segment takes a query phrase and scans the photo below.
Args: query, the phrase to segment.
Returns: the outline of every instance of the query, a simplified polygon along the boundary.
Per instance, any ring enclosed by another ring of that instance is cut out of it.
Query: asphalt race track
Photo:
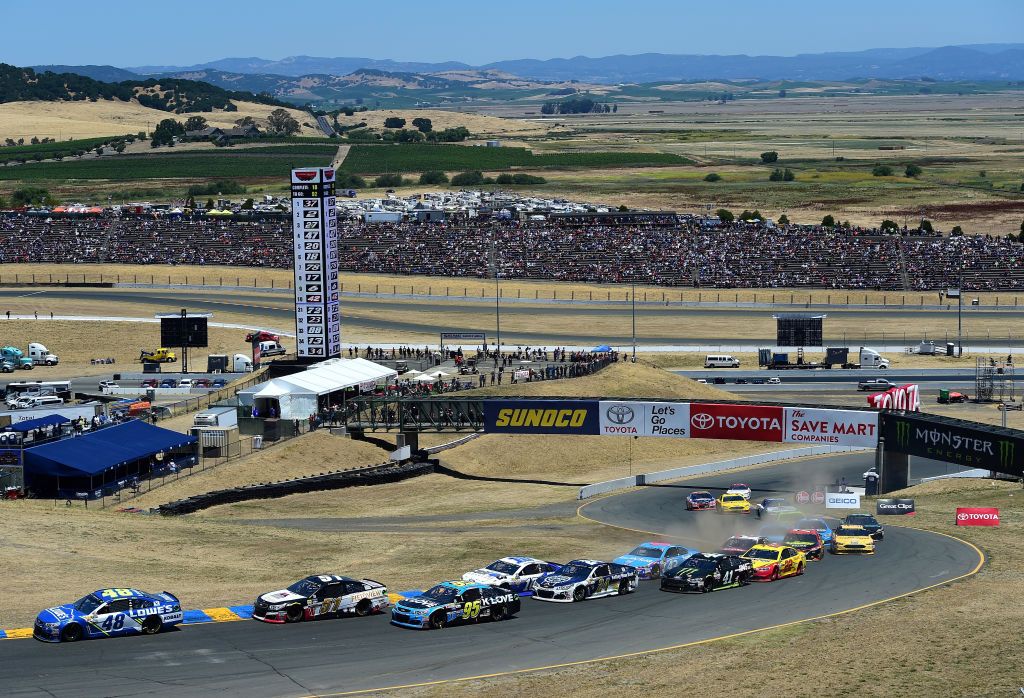
[[[833,557],[810,563],[804,576],[703,595],[676,595],[659,592],[657,582],[643,582],[637,594],[558,605],[524,599],[521,614],[507,621],[429,631],[411,631],[390,626],[385,615],[278,626],[249,621],[191,626],[152,637],[132,637],[54,646],[24,639],[0,642],[0,687],[6,696],[181,696],[185,695],[274,696],[319,695],[437,681],[542,667],[650,650],[754,630],[856,608],[966,575],[980,566],[980,555],[974,548],[944,536],[890,526],[877,554],[870,557]],[[787,491],[843,476],[855,484],[873,456],[858,454],[798,461],[722,476],[711,476],[684,487],[670,484],[631,491],[583,505],[581,515],[601,522],[655,533],[637,532],[637,542],[668,536],[704,549],[719,544],[732,530],[750,530],[758,525],[753,517],[684,511],[682,500],[691,487],[725,487],[739,479],[751,484],[755,500],[773,491]],[[918,462],[914,474],[917,478],[946,470],[943,464]]]

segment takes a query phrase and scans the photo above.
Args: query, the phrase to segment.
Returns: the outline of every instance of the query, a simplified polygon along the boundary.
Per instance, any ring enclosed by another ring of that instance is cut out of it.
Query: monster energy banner
[[[970,467],[991,470],[1007,474],[1020,475],[1024,470],[1024,432],[991,428],[964,422],[948,423],[905,415],[882,414],[882,434],[885,439],[885,448],[889,450]]]

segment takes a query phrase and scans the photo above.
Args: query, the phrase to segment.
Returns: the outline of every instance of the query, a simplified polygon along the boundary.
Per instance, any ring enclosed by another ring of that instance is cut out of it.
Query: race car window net
[[[445,602],[452,600],[456,595],[456,590],[452,588],[439,585],[425,591],[422,595],[423,597],[438,601]]]
[[[639,557],[656,558],[660,558],[662,553],[660,549],[648,547],[640,546],[630,552],[629,555]]]
[[[314,595],[321,588],[321,584],[307,579],[304,579],[288,587],[288,591],[301,596],[309,597]]]
[[[773,550],[755,549],[750,549],[745,555],[745,557],[756,559],[770,560],[774,560],[778,559],[778,551]]]
[[[82,598],[75,602],[74,607],[77,610],[84,613],[90,613],[103,603],[102,601],[95,596],[91,594]]]
[[[518,566],[499,560],[487,565],[486,569],[504,574],[513,574],[518,570]]]

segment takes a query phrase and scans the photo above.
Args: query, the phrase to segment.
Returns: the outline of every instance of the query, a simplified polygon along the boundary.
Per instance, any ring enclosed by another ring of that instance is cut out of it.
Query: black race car
[[[362,616],[385,611],[388,607],[389,601],[386,587],[380,583],[369,579],[359,580],[337,575],[312,575],[297,582],[288,588],[260,595],[254,605],[252,618],[269,623],[291,623],[331,616],[355,615]]]
[[[864,527],[875,541],[880,541],[884,539],[884,528],[873,515],[867,514],[848,514],[842,522],[847,525],[858,526]]]
[[[590,598],[596,598],[613,594],[622,595],[635,591],[638,586],[638,570],[631,566],[592,560],[573,560],[556,571],[544,575],[535,583],[533,599],[538,600],[561,602],[578,602]]]
[[[680,593],[685,592],[700,592],[705,593],[720,589],[748,585],[753,574],[751,562],[736,556],[710,553],[699,553],[691,556],[678,565],[666,569],[662,576],[661,590]]]

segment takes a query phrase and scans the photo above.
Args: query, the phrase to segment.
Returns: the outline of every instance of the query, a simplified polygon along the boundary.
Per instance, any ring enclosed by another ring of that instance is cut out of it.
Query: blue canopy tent
[[[70,422],[69,418],[55,414],[14,423],[7,427],[6,430],[22,432],[27,432],[32,430],[38,428],[54,425],[54,426]]]
[[[604,344],[594,347],[591,351],[595,353],[609,352],[613,349],[609,346],[611,345]]]
[[[124,486],[127,479],[148,473],[151,469],[151,463],[156,454],[183,450],[194,451],[195,437],[155,426],[139,420],[131,421],[103,428],[78,437],[68,438],[27,449],[24,454],[25,484],[39,494],[53,492],[61,494],[70,488],[78,498],[84,493],[90,498],[101,496],[107,491],[115,491]]]

